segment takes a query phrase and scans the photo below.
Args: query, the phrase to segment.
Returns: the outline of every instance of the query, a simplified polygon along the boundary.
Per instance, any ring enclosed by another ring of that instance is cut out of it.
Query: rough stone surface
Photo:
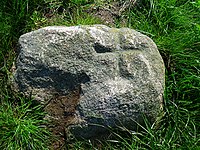
[[[67,128],[74,136],[88,138],[102,134],[106,129],[100,126],[109,127],[114,127],[122,125],[135,130],[134,120],[142,124],[142,114],[147,115],[148,119],[153,122],[156,118],[162,107],[162,97],[164,89],[164,64],[155,44],[150,38],[134,30],[126,28],[117,29],[108,27],[103,25],[94,25],[92,26],[81,26],[65,27],[57,26],[47,27],[22,35],[19,40],[19,53],[15,65],[16,69],[13,73],[13,85],[14,89],[27,94],[32,94],[37,100],[46,105],[46,109],[49,113],[49,117],[53,122],[58,132],[62,132]]]

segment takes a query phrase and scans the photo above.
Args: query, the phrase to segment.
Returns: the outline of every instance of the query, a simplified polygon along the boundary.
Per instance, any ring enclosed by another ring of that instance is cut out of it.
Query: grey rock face
[[[103,25],[94,25],[92,26],[84,26],[62,27],[55,26],[47,27],[22,35],[19,40],[19,54],[16,61],[16,69],[13,74],[13,87],[17,90],[28,94],[32,93],[36,100],[47,105],[46,109],[49,113],[49,116],[67,128],[76,136],[87,138],[95,136],[98,132],[103,134],[104,130],[101,126],[108,127],[106,126],[115,127],[120,124],[133,129],[135,128],[134,120],[142,124],[142,114],[146,114],[149,119],[154,122],[162,106],[162,96],[164,89],[164,64],[155,44],[150,38],[134,30],[126,28],[117,29],[108,27]]]

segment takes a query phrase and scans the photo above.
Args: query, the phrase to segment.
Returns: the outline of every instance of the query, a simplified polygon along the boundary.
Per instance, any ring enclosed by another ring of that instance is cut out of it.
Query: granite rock
[[[93,25],[91,26],[74,26],[70,27],[56,26],[47,27],[22,35],[19,40],[19,53],[15,65],[16,69],[13,73],[12,81],[13,89],[24,93],[29,96],[31,93],[34,98],[46,106],[46,110],[49,114],[49,118],[53,120],[77,137],[88,138],[104,134],[106,127],[114,127],[121,125],[134,130],[136,127],[135,121],[142,124],[144,119],[142,117],[144,113],[151,122],[154,122],[156,118],[162,109],[162,101],[164,89],[164,64],[162,59],[154,42],[148,37],[132,29],[126,28],[110,28],[104,25]]]

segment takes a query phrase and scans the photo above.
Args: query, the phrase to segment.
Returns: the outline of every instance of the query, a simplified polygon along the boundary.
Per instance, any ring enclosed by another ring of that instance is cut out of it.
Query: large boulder
[[[31,94],[34,98],[46,106],[46,111],[49,113],[48,117],[53,122],[55,130],[60,131],[67,128],[74,136],[88,138],[104,134],[106,127],[114,127],[121,125],[134,130],[136,126],[135,122],[143,123],[143,115],[146,115],[150,122],[154,121],[161,110],[164,87],[164,66],[163,61],[154,42],[148,37],[132,29],[126,28],[117,29],[108,27],[103,25],[93,25],[91,26],[79,26],[67,27],[55,26],[47,27],[22,35],[19,40],[19,53],[16,62],[12,80],[14,89],[29,95]]]

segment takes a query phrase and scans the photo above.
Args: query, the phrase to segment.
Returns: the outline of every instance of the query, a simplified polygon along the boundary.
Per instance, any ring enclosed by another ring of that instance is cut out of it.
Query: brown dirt
[[[90,7],[92,8],[86,11],[89,13],[91,13],[98,18],[100,18],[106,25],[111,26],[115,26],[117,20],[121,20],[122,22],[120,24],[124,25],[126,21],[126,17],[124,16],[123,18],[123,14],[128,8],[132,8],[136,3],[136,0],[126,0],[122,1],[116,1],[108,3],[105,3],[104,5],[96,7]]]
[[[57,96],[49,101],[48,105],[45,107],[45,111],[48,112],[49,120],[52,122],[50,127],[49,125],[49,127],[53,134],[53,136],[57,137],[59,139],[57,139],[53,142],[52,147],[54,149],[61,149],[65,144],[66,138],[67,140],[66,131],[66,127],[76,121],[76,113],[75,115],[76,108],[77,104],[78,106],[80,95],[80,89],[78,88],[76,89],[68,94],[69,95],[61,96]]]

